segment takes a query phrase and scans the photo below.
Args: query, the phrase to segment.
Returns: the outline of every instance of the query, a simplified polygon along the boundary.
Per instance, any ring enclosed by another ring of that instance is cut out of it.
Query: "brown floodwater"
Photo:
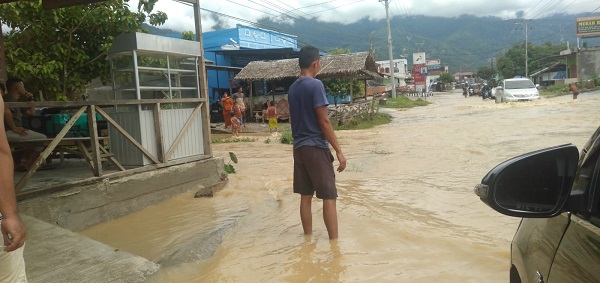
[[[456,92],[427,97],[434,104],[408,110],[391,110],[394,122],[373,129],[336,132],[348,162],[346,171],[337,174],[338,197],[339,241],[329,241],[322,219],[322,203],[316,199],[313,205],[313,236],[303,236],[299,216],[299,196],[292,193],[292,149],[290,145],[263,142],[269,137],[259,137],[256,142],[213,144],[215,156],[222,156],[228,162],[227,152],[234,152],[240,161],[235,166],[237,173],[229,175],[229,184],[212,198],[193,199],[194,187],[190,192],[124,217],[92,227],[82,232],[86,236],[161,264],[161,269],[146,282],[508,282],[510,242],[521,219],[500,215],[484,205],[473,193],[473,188],[493,166],[513,156],[545,147],[568,143],[581,147],[600,124],[600,92],[581,94],[576,101],[567,96],[530,102],[501,104],[473,97],[465,98]]]

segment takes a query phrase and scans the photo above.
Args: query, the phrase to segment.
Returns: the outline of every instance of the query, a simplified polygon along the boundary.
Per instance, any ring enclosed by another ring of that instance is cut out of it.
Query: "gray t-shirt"
[[[298,148],[304,146],[312,146],[329,149],[329,145],[318,123],[315,108],[329,105],[325,93],[324,85],[320,80],[310,77],[301,77],[292,84],[288,92],[291,127],[294,140],[294,148]]]

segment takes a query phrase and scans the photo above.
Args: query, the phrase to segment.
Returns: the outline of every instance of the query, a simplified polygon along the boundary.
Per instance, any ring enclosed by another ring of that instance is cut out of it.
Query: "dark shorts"
[[[313,195],[316,191],[316,197],[320,199],[337,199],[337,192],[335,184],[335,174],[333,166],[334,159],[330,150],[311,146],[304,146],[293,150],[294,162],[294,172],[293,187],[294,193],[298,193],[302,195]]]

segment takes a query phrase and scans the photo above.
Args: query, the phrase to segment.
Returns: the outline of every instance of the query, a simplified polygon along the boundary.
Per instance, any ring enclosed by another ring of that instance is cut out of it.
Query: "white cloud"
[[[378,0],[279,0],[200,0],[201,8],[223,14],[228,16],[216,16],[225,22],[228,27],[233,27],[236,23],[249,24],[243,21],[256,22],[260,17],[269,16],[281,16],[283,20],[289,20],[295,17],[316,17],[322,21],[329,22],[352,23],[364,18],[375,20],[385,19],[385,9],[383,3]],[[536,18],[545,16],[555,13],[570,13],[568,14],[591,12],[600,4],[597,0],[561,1],[505,0],[501,1],[479,0],[390,0],[390,16],[421,15],[448,17],[454,17],[464,14],[470,14],[478,16],[495,16],[505,19],[514,18],[518,11],[524,11],[526,18]],[[169,19],[163,27],[169,28],[179,31],[194,30],[193,7],[171,0],[159,0],[155,8],[156,11],[162,11],[168,14]],[[212,17],[216,13],[202,10],[202,25],[204,31],[211,31],[217,22]],[[137,6],[138,0],[131,0],[130,5],[134,10]]]

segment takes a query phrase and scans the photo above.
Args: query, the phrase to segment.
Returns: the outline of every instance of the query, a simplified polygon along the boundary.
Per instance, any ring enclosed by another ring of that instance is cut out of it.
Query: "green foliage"
[[[524,76],[525,74],[525,43],[519,44],[512,47],[504,54],[497,59],[497,68],[503,78],[511,78],[519,75]],[[557,62],[562,59],[555,56],[567,47],[564,45],[553,45],[548,43],[541,45],[534,45],[530,43],[528,45],[528,69],[530,74],[545,67],[549,64]]]
[[[378,113],[373,115],[360,118],[360,117],[352,123],[340,125],[334,125],[334,130],[350,130],[365,129],[369,129],[379,125],[387,124],[391,122],[392,118],[389,114],[385,113]]]
[[[49,10],[44,10],[41,5],[41,1],[21,1],[0,5],[0,15],[2,15],[2,23],[9,27],[5,39],[7,70],[10,77],[19,77],[24,80],[29,91],[36,93],[41,90],[47,100],[56,100],[66,98],[74,101],[91,80],[100,77],[109,78],[109,63],[106,59],[107,52],[116,36],[123,33],[141,31],[142,24],[148,16],[151,24],[162,24],[168,17],[162,12],[151,13],[157,0],[152,0],[140,5],[141,10],[134,12],[129,11],[128,0],[111,0],[92,4]]]
[[[285,131],[281,134],[280,141],[281,143],[286,144],[293,144],[293,139],[292,132],[290,131]]]
[[[390,108],[411,108],[419,106],[425,106],[430,104],[432,103],[421,99],[413,100],[403,96],[399,96],[401,97],[393,98],[387,98],[386,104],[381,107]]]
[[[453,76],[449,73],[445,72],[446,73],[442,73],[438,78],[438,82],[439,81],[443,83],[451,83],[455,81]]]
[[[351,86],[352,84],[353,98],[360,97],[364,96],[364,82],[356,80],[352,80],[343,78],[330,78],[326,79],[323,79],[323,82],[326,92],[332,95],[336,100],[336,106],[337,104],[337,99],[343,98],[350,93]],[[352,52],[348,49],[343,49],[337,48],[328,53],[331,55],[348,54]],[[325,68],[328,66],[321,66],[321,68]]]
[[[247,142],[254,142],[258,140],[257,138],[251,138],[247,137],[241,138],[234,137],[224,138],[214,137],[211,139],[211,143],[215,144],[224,143],[228,143]]]
[[[556,84],[554,85],[548,86],[547,88],[541,91],[540,90],[540,95],[547,98],[570,94],[570,90],[568,85],[564,84]]]
[[[229,152],[230,161],[226,164],[224,166],[224,170],[229,174],[236,173],[235,170],[234,166],[230,163],[232,162],[236,164],[238,163],[238,160],[236,156],[233,152]]]
[[[494,70],[491,67],[487,66],[482,66],[484,67],[480,67],[477,72],[477,75],[480,79],[488,81],[492,80],[495,74]]]
[[[182,34],[181,38],[187,40],[193,41],[195,36],[194,35],[194,31],[183,31]]]

